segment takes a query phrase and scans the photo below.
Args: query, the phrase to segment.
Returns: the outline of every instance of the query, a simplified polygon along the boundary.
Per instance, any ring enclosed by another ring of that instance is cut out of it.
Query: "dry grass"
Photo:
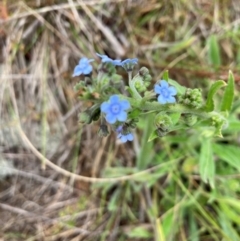
[[[186,79],[200,78],[227,79],[227,69],[231,68],[235,73],[235,79],[240,81],[239,68],[239,23],[240,12],[238,1],[212,1],[196,0],[192,1],[122,0],[57,1],[49,0],[30,0],[28,1],[8,1],[2,4],[0,15],[1,20],[0,39],[1,51],[0,62],[0,144],[0,168],[6,171],[0,184],[0,231],[5,240],[97,240],[104,230],[111,230],[107,240],[117,240],[118,233],[127,232],[137,223],[152,232],[154,228],[146,217],[145,209],[149,204],[150,191],[145,189],[140,196],[142,204],[138,207],[140,218],[134,217],[130,220],[122,220],[117,213],[112,227],[107,226],[110,215],[101,201],[103,197],[91,189],[89,183],[63,172],[59,169],[49,167],[44,156],[63,169],[85,177],[99,177],[103,169],[117,160],[117,164],[131,167],[135,165],[135,152],[131,144],[123,146],[115,142],[115,137],[111,136],[107,139],[100,139],[96,134],[98,126],[78,126],[77,114],[84,109],[84,103],[79,102],[73,88],[77,80],[71,77],[74,66],[81,56],[92,57],[96,52],[105,53],[112,57],[121,58],[138,56],[140,63],[151,68],[155,78],[159,78],[164,69],[169,69],[172,77],[180,82],[192,85]],[[211,66],[207,63],[207,51],[205,44],[211,34],[217,34],[222,50],[222,64],[218,71],[213,71]],[[184,229],[178,239],[184,241]],[[133,145],[138,151],[139,142]],[[19,131],[19,125],[23,131]]]

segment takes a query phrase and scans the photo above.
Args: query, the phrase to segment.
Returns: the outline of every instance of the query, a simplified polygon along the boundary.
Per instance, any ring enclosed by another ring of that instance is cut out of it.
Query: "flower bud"
[[[183,114],[182,116],[184,123],[185,123],[189,126],[193,126],[197,121],[197,117],[195,115],[189,114]]]
[[[157,114],[154,120],[154,125],[156,126],[157,130],[157,134],[161,137],[167,134],[167,133],[173,124],[171,119],[168,115],[159,113],[158,116]]]
[[[107,125],[103,124],[101,125],[100,126],[98,131],[98,135],[101,137],[107,137],[105,136],[109,135],[109,133]]]
[[[91,114],[90,116],[89,110],[86,110],[86,111],[79,113],[78,118],[80,123],[85,124],[90,124],[92,121]]]
[[[146,74],[148,75],[143,76],[144,83],[148,83],[149,86],[151,79],[152,81],[152,76],[150,74]]]
[[[139,71],[139,75],[142,75],[140,76],[145,77],[147,75],[149,75],[149,71],[148,68],[144,67],[142,67]]]
[[[201,89],[193,89],[187,88],[185,94],[179,97],[179,103],[183,103],[184,104],[192,107],[196,109],[200,108],[202,105],[203,100],[202,99],[202,93]]]

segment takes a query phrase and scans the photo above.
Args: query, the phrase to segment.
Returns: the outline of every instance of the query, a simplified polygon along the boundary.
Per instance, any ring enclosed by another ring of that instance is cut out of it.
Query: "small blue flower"
[[[118,134],[118,138],[120,139],[122,143],[124,143],[128,141],[133,141],[134,138],[132,133],[129,133],[125,135],[123,134]]]
[[[165,80],[161,80],[160,83],[155,85],[154,88],[155,93],[159,94],[158,98],[158,102],[162,104],[171,103],[175,103],[176,101],[175,97],[172,97],[177,94],[176,88],[172,86],[169,86],[168,82]]]
[[[97,53],[95,54],[100,57],[102,59],[102,63],[111,63],[116,66],[120,66],[121,64],[121,60],[114,60],[110,58],[106,55],[102,55]]]
[[[118,120],[119,121],[124,122],[127,120],[127,116],[126,109],[127,111],[130,107],[130,103],[126,100],[120,100],[118,95],[112,95],[109,100],[108,102],[103,102],[101,105],[101,112],[105,113],[106,115],[106,120],[108,123],[113,124]]]
[[[138,59],[136,58],[132,58],[134,59],[127,59],[121,62],[121,66],[127,71],[132,71],[134,67],[134,64],[135,66],[138,62]]]
[[[94,61],[93,59],[89,59],[85,57],[81,58],[78,64],[74,69],[73,77],[78,76],[82,74],[87,75],[91,73],[92,72],[92,68],[91,64],[88,64],[93,61]]]
[[[123,134],[124,127],[122,126],[124,125],[121,125],[117,127],[116,131],[118,135],[117,137],[121,140],[122,143],[124,143],[128,141],[133,141],[134,138],[132,133]]]

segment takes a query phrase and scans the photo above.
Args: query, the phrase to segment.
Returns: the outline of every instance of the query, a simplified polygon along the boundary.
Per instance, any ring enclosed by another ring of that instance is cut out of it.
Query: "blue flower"
[[[78,64],[74,69],[73,75],[72,75],[73,77],[78,76],[82,74],[87,75],[91,73],[92,72],[92,68],[91,64],[88,64],[93,61],[94,61],[93,59],[89,59],[85,57],[81,58]]]
[[[132,58],[134,59],[127,59],[121,62],[121,66],[127,71],[132,71],[134,67],[134,64],[135,66],[138,62],[138,59],[136,58]]]
[[[126,100],[120,100],[118,96],[119,95],[112,95],[109,100],[108,102],[103,102],[101,105],[101,112],[105,113],[106,115],[106,121],[111,124],[114,124],[117,120],[123,122],[124,122],[127,120],[127,116],[126,109],[127,111],[130,107],[130,103]]]
[[[118,134],[118,138],[120,139],[122,143],[124,143],[128,141],[133,141],[134,138],[132,133],[129,133],[125,135],[123,134]]]
[[[160,83],[155,85],[154,88],[155,93],[159,94],[158,98],[158,102],[162,104],[171,103],[175,103],[176,101],[175,97],[172,97],[177,94],[176,88],[172,86],[169,86],[168,82],[165,80],[161,80]]]
[[[121,142],[125,143],[125,142],[129,141],[133,141],[134,138],[132,133],[123,134],[124,129],[123,125],[121,125],[117,127],[116,131],[118,135],[117,137],[121,140]]]
[[[97,53],[95,54],[100,57],[102,59],[102,63],[111,63],[116,66],[120,66],[121,64],[121,60],[114,60],[110,58],[106,55],[102,55]]]

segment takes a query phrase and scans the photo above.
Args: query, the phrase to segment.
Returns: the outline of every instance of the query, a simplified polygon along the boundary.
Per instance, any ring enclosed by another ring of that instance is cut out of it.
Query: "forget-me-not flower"
[[[84,57],[82,58],[81,58],[78,64],[74,69],[73,75],[72,75],[73,77],[78,76],[82,74],[87,75],[91,73],[92,71],[92,67],[90,63],[90,62],[94,61],[93,59],[89,59],[85,57]]]
[[[109,100],[108,102],[103,102],[101,105],[101,112],[105,113],[106,115],[106,121],[111,124],[114,124],[117,120],[123,122],[127,120],[127,116],[126,109],[127,111],[130,107],[130,105],[129,101],[125,100],[120,100],[118,95],[112,95]]]
[[[158,102],[162,104],[171,103],[175,103],[176,101],[175,97],[174,97],[177,93],[176,88],[172,86],[169,86],[168,82],[165,80],[161,80],[160,83],[155,85],[154,88],[155,93],[159,94],[158,98]]]
[[[134,67],[134,64],[135,66],[138,62],[138,59],[136,58],[132,58],[134,59],[128,59],[124,60],[121,62],[121,66],[127,71],[132,71]]]
[[[121,125],[117,127],[116,131],[118,135],[117,137],[121,140],[122,143],[124,143],[128,141],[133,141],[134,138],[132,133],[123,134],[123,126]]]
[[[114,60],[110,58],[106,55],[102,55],[97,53],[95,54],[100,57],[102,61],[102,63],[111,63],[116,66],[120,66],[121,64],[121,60]]]
[[[124,143],[128,141],[133,141],[134,138],[132,133],[129,133],[125,135],[123,134],[118,134],[118,138],[120,139],[122,143]]]

